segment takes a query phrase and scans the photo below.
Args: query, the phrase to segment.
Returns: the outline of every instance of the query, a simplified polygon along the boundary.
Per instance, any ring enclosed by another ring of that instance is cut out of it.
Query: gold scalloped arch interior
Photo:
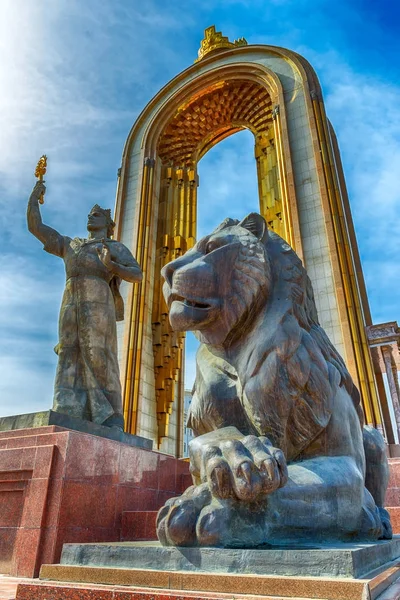
[[[188,166],[199,159],[214,145],[226,137],[244,128],[250,129],[255,135],[267,132],[272,124],[272,102],[267,89],[254,81],[236,80],[222,81],[207,88],[179,107],[162,132],[158,144],[158,154],[164,163],[176,166]]]

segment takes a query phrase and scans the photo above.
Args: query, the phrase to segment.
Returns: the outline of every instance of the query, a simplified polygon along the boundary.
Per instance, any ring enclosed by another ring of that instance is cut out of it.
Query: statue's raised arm
[[[59,256],[63,256],[64,238],[59,232],[43,223],[39,206],[40,196],[46,192],[46,188],[43,181],[38,180],[28,200],[27,215],[27,222],[29,231],[43,243],[46,251]]]

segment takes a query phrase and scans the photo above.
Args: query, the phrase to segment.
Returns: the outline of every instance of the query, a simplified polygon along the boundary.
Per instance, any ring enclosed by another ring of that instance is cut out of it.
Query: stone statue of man
[[[66,284],[59,317],[59,341],[55,350],[59,357],[55,381],[53,410],[102,425],[124,429],[121,390],[117,354],[116,321],[123,320],[123,303],[119,290],[121,279],[134,283],[142,281],[142,273],[139,265],[126,246],[119,242],[111,239],[115,225],[111,217],[111,211],[103,209],[96,205],[90,211],[87,224],[88,239],[66,237],[42,222],[38,201],[45,190],[44,183],[38,180],[28,201],[27,219],[29,231],[43,243],[46,251],[64,259],[66,274]]]

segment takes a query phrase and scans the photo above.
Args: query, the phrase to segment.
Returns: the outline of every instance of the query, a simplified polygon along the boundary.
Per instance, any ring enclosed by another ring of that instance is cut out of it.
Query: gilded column
[[[185,334],[172,331],[168,318],[168,310],[162,294],[162,278],[160,273],[163,266],[186,252],[194,243],[196,220],[197,175],[194,167],[170,167],[163,167],[158,225],[155,276],[155,290],[152,314],[153,344],[159,444],[163,438],[168,436],[168,428],[174,402],[176,402],[177,417],[177,426],[180,427],[184,388],[183,382],[184,348]],[[177,434],[177,450],[181,443],[181,435]]]
[[[267,132],[256,135],[255,154],[257,168],[260,209],[261,214],[265,217],[269,227],[279,235],[285,238],[285,223],[282,198],[281,183],[279,173],[274,134],[272,128]]]
[[[260,211],[265,218],[270,228],[283,238],[295,249],[292,220],[288,192],[284,153],[282,146],[282,139],[279,106],[275,105],[272,111],[272,126],[266,131],[255,135],[255,154],[257,169]]]

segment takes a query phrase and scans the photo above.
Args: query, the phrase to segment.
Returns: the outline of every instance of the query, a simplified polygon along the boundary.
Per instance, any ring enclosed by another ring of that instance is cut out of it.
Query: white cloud
[[[398,177],[400,170],[400,86],[366,74],[356,73],[333,51],[322,57],[307,51],[324,87],[327,112],[337,134],[342,156],[354,222],[368,290],[372,315],[375,322],[400,319],[400,289],[397,284],[399,272],[397,265],[400,248],[400,188]]]
[[[36,266],[27,271],[28,262],[22,257],[3,255],[0,276],[0,326],[2,342],[0,349],[0,415],[15,414],[19,412],[30,412],[49,409],[52,403],[52,393],[56,359],[53,349],[57,341],[57,315],[61,300],[60,287],[63,277],[63,268],[61,262],[59,272],[54,272],[50,263]]]

